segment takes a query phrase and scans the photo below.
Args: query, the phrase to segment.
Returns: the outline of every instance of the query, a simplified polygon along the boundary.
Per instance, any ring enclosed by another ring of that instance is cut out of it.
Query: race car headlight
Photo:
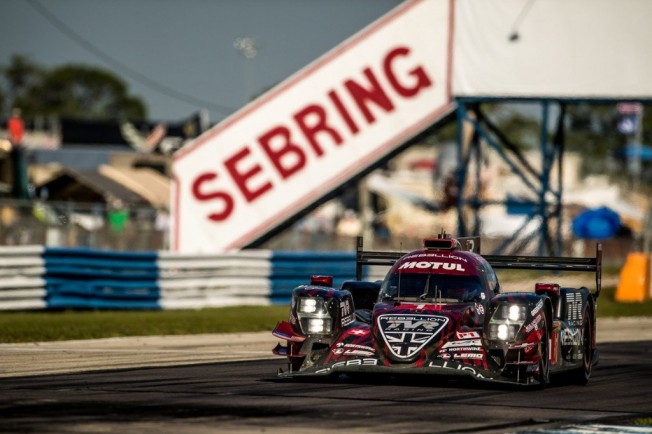
[[[305,314],[317,314],[325,312],[324,305],[324,300],[321,298],[300,298],[298,306],[298,312]]]
[[[308,333],[313,334],[321,334],[330,332],[330,322],[322,318],[307,318],[308,328]]]
[[[521,326],[517,324],[506,324],[503,323],[499,324],[489,324],[489,335],[490,339],[497,339],[505,341],[513,341],[516,337],[517,334]]]
[[[522,305],[514,305],[504,304],[498,306],[491,317],[488,331],[489,339],[496,339],[504,341],[514,341],[527,316],[527,307]]]
[[[306,334],[327,334],[331,333],[332,327],[332,318],[328,311],[326,300],[320,297],[302,297],[298,299],[297,310],[297,314],[302,331]]]
[[[527,307],[523,305],[512,305],[504,304],[499,306],[496,310],[493,315],[492,320],[505,321],[514,322],[514,323],[518,322],[523,323],[526,317],[527,313]]]

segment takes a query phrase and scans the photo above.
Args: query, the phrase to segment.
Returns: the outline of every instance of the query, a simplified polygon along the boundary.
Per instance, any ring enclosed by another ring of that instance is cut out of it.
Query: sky
[[[112,71],[126,82],[131,95],[141,97],[147,106],[149,121],[171,121],[184,119],[202,109],[207,110],[212,123],[218,122],[241,107],[252,98],[277,84],[400,4],[401,0],[0,0],[0,65],[8,65],[13,54],[25,55],[32,61],[45,67],[54,67],[72,63],[99,67]],[[235,48],[242,39],[254,42],[254,51]]]

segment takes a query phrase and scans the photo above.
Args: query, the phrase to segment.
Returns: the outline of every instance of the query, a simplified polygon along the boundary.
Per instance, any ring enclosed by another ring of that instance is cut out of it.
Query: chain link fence
[[[88,204],[68,202],[48,202],[25,200],[0,200],[0,244],[5,246],[37,244],[52,247],[84,247],[102,249],[138,251],[168,250],[169,216],[166,211],[148,207],[128,207],[114,208],[99,204]]]

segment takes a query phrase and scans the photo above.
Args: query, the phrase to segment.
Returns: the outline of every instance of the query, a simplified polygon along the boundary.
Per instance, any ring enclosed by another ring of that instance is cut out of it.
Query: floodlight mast
[[[254,98],[255,78],[255,63],[254,61],[259,52],[260,45],[256,37],[250,36],[239,37],[234,40],[233,47],[243,55],[244,59],[244,76],[243,81],[244,105]]]

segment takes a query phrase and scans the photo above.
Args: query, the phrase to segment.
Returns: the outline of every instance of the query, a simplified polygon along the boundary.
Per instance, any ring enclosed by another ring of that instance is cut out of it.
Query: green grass
[[[0,312],[0,343],[6,343],[90,339],[114,337],[189,334],[267,331],[271,332],[278,321],[288,319],[288,306],[244,306],[246,307],[212,308],[198,310],[144,311],[72,311],[50,312]]]
[[[271,331],[279,320],[286,320],[288,316],[288,305],[267,307],[263,306],[255,306],[220,308],[210,308],[198,310],[146,311],[81,311],[41,312],[0,312],[0,343],[35,342],[133,336],[242,332],[257,331]],[[652,300],[641,303],[617,303],[614,299],[615,287],[605,287],[598,301],[598,317],[631,316],[652,316]]]
[[[602,290],[602,292],[598,300],[597,317],[611,317],[634,316],[652,316],[652,300],[648,300],[641,303],[622,303],[616,302],[614,298],[615,292],[615,287],[607,287]]]

